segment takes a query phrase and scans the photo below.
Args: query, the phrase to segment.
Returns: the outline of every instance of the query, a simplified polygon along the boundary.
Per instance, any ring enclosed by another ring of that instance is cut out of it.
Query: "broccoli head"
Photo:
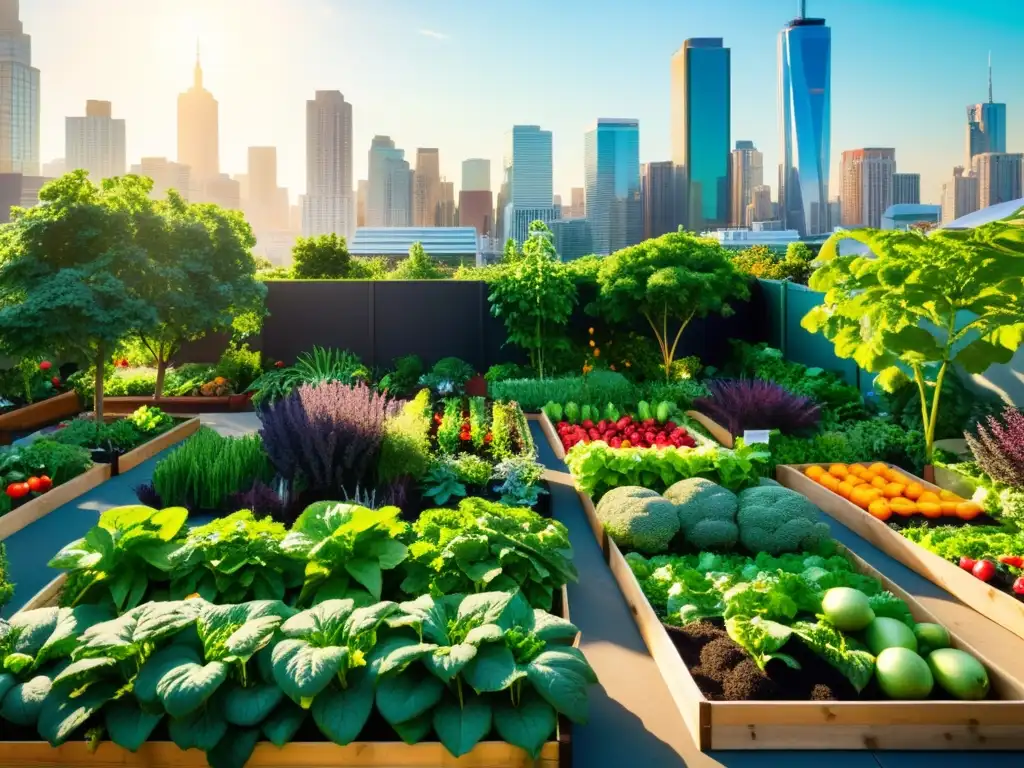
[[[739,509],[737,515],[740,542],[750,551],[776,555],[786,552],[814,551],[823,541],[831,538],[828,525],[820,521],[820,510],[801,494],[783,487],[766,485],[747,489],[738,495]]]
[[[729,549],[736,545],[739,533],[736,522],[738,504],[737,495],[705,478],[689,478],[677,482],[666,491],[665,497],[676,505],[681,530],[686,541],[701,551]]]
[[[625,486],[613,489],[603,496],[596,508],[597,516],[607,532],[617,545],[645,553],[667,552],[671,540],[679,532],[679,519],[674,505],[654,491],[634,486]]]

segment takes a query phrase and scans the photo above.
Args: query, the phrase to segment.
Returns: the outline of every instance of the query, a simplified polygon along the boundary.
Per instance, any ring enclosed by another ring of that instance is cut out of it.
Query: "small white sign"
[[[769,443],[770,430],[745,430],[743,434],[744,443],[749,445],[758,443],[765,444]]]

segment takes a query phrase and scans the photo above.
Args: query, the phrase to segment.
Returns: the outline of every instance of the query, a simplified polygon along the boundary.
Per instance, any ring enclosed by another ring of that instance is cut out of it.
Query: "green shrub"
[[[491,397],[496,400],[518,402],[526,412],[538,412],[546,403],[551,402],[613,403],[618,407],[631,406],[637,402],[636,387],[621,373],[610,371],[595,371],[587,376],[570,376],[548,379],[517,379],[494,382],[489,387]]]
[[[156,464],[153,475],[153,486],[164,507],[184,506],[191,509],[210,510],[224,510],[230,495],[250,489],[257,480],[267,484],[272,480],[274,473],[259,436],[224,437],[208,427],[204,427]]]
[[[83,418],[74,420],[52,434],[52,439],[60,444],[88,449],[103,449],[118,453],[126,453],[150,439],[130,421],[126,419],[119,419],[113,422],[99,424],[91,419]]]
[[[60,485],[82,474],[92,467],[93,463],[90,453],[81,447],[61,444],[51,439],[44,438],[35,440],[26,446],[9,449],[21,454],[21,463],[26,469],[35,467],[42,468],[52,481],[54,486]]]
[[[249,350],[248,343],[240,346],[232,344],[222,355],[214,371],[214,375],[227,379],[233,384],[235,392],[244,392],[262,373],[261,353]]]
[[[10,600],[14,593],[15,585],[10,582],[8,576],[8,564],[5,546],[0,542],[0,608],[3,608]]]
[[[104,385],[104,394],[108,397],[141,397],[154,395],[157,375],[156,370],[151,368],[117,368],[112,365],[106,367]],[[205,383],[213,379],[215,375],[214,367],[207,364],[188,363],[166,370],[164,392],[166,396],[182,396],[197,395],[200,387]],[[93,398],[95,368],[74,373],[67,382],[77,391],[84,402],[90,402]]]
[[[405,405],[400,413],[388,419],[385,424],[385,432],[377,467],[377,479],[384,486],[406,475],[420,481],[426,474],[432,461],[430,437],[432,414],[430,391],[424,389],[411,401]]]
[[[863,421],[852,422],[809,438],[789,437],[773,432],[770,437],[770,444],[772,471],[774,466],[782,464],[875,462],[879,461],[893,464],[918,476],[922,474],[925,461],[924,437],[922,432],[911,430],[877,419],[871,419]]]
[[[378,383],[378,390],[387,392],[391,397],[402,398],[409,396],[416,388],[424,370],[423,362],[418,355],[407,355],[396,359],[394,370],[384,375]]]
[[[254,393],[252,400],[255,405],[271,404],[285,397],[295,389],[306,384],[314,386],[329,382],[338,381],[352,385],[370,380],[370,371],[356,355],[346,350],[330,350],[315,346],[311,352],[301,353],[293,366],[267,370],[247,388]]]
[[[489,368],[484,377],[487,384],[492,384],[503,381],[528,377],[531,372],[529,367],[513,363],[502,363],[493,365]]]

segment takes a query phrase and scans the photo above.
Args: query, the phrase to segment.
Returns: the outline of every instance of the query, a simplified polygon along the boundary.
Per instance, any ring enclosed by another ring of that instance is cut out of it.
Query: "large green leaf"
[[[501,643],[492,643],[481,646],[473,659],[463,670],[463,678],[478,692],[496,692],[505,690],[526,674],[518,668],[511,650]]]
[[[60,746],[96,713],[113,698],[119,688],[115,683],[101,682],[88,687],[84,691],[73,697],[66,686],[54,691],[46,697],[39,713],[37,728],[40,735],[55,747]]]
[[[146,710],[162,709],[158,688],[161,679],[172,670],[187,664],[199,664],[202,656],[196,649],[186,644],[174,644],[156,652],[143,663],[135,679],[133,691],[135,696]]]
[[[111,741],[130,752],[135,752],[145,743],[161,720],[163,715],[157,714],[149,714],[141,710],[136,702],[129,698],[122,698],[106,706],[103,711],[105,719],[106,728]]]
[[[477,646],[467,643],[461,643],[454,645],[437,649],[428,655],[424,657],[424,662],[429,671],[446,683],[454,679],[477,654]]]
[[[587,689],[588,684],[597,680],[593,672],[580,653],[571,648],[548,649],[536,657],[527,667],[528,679],[540,696],[559,712],[575,722],[586,722],[588,708]]]
[[[544,744],[555,732],[558,717],[552,706],[527,690],[518,706],[514,706],[508,698],[496,703],[493,713],[493,724],[501,739],[528,752],[533,757],[537,759]]]
[[[348,679],[348,686],[344,688],[332,687],[318,695],[314,701],[311,712],[313,718],[321,732],[334,743],[344,746],[356,740],[369,718],[373,708],[374,698],[374,688],[373,681],[366,668],[354,670]]]
[[[381,567],[377,561],[364,558],[355,558],[345,562],[345,570],[359,583],[365,587],[375,600],[379,600],[381,596],[382,580]]]
[[[429,711],[423,713],[417,717],[403,723],[395,723],[391,724],[392,727],[404,743],[411,745],[416,744],[424,740],[426,736],[430,733],[432,726],[432,715]]]
[[[492,720],[492,709],[490,703],[481,697],[470,694],[465,696],[461,708],[457,699],[450,695],[434,709],[432,720],[434,730],[441,742],[452,755],[459,757],[471,751],[490,731]]]
[[[166,602],[146,603],[113,620],[94,625],[84,632],[75,653],[76,658],[106,656],[120,660],[126,659],[138,654],[144,643],[153,643],[177,633],[194,622],[202,605],[201,601],[172,601]]]
[[[349,651],[347,647],[332,646],[324,648],[313,647],[304,640],[292,639],[284,639],[274,647],[272,658],[274,679],[286,695],[308,708],[308,701],[325,689],[335,677],[342,666],[347,663]]]
[[[0,719],[21,726],[34,726],[39,718],[41,709],[44,701],[51,690],[52,684],[51,679],[44,675],[37,675],[29,680],[15,685],[4,697],[0,707]]]
[[[172,741],[181,749],[185,750],[193,748],[208,752],[214,748],[221,740],[229,728],[221,710],[215,706],[207,706],[199,709],[182,718],[171,718],[168,722],[168,731]]]
[[[243,768],[249,760],[259,740],[260,732],[255,729],[246,729],[230,728],[215,748],[208,752],[207,759],[211,768]]]
[[[261,730],[269,742],[280,748],[284,746],[291,741],[305,720],[306,711],[285,698],[261,725]]]
[[[567,620],[541,610],[534,610],[533,632],[538,638],[548,643],[571,643],[579,633],[578,628]]]
[[[441,681],[418,666],[411,666],[401,673],[378,679],[376,695],[377,707],[383,717],[391,724],[402,723],[413,719],[427,711],[437,704],[445,689]]]
[[[107,657],[84,658],[71,663],[60,672],[53,680],[54,685],[70,684],[73,688],[78,688],[101,677],[107,672],[116,669],[117,662],[113,659]]]
[[[228,665],[219,661],[213,661],[204,665],[192,662],[187,662],[168,671],[161,677],[157,685],[157,694],[168,714],[174,717],[182,717],[198,709],[220,686],[226,680],[229,669]]]
[[[243,688],[232,685],[219,700],[226,721],[233,725],[245,727],[257,726],[264,721],[283,699],[284,693],[278,686],[262,684]]]

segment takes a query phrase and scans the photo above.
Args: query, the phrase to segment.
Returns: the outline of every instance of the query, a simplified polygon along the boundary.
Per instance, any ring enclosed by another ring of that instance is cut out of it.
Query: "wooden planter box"
[[[605,553],[609,567],[630,607],[641,634],[694,741],[701,750],[1000,750],[1024,748],[1024,686],[970,645],[947,623],[953,645],[975,655],[988,669],[994,693],[1003,700],[976,702],[942,701],[877,701],[855,702],[759,701],[728,702],[708,700],[701,692],[615,543],[606,535],[588,495],[579,493],[589,523]],[[917,621],[942,623],[912,596],[850,551],[846,553],[861,572],[876,578],[907,603]]]
[[[113,474],[117,475],[129,471],[171,446],[184,440],[198,431],[201,425],[200,419],[196,417],[183,422],[164,433],[136,448],[116,458],[113,467]]]
[[[192,415],[204,413],[242,412],[252,410],[251,401],[251,393],[236,395],[203,397],[205,396],[163,397],[158,399],[150,396],[104,397],[104,412],[116,415],[128,415],[144,405],[159,407],[167,413],[177,415]]]
[[[111,466],[106,464],[95,464],[91,469],[71,480],[54,488],[23,505],[0,517],[0,541],[1,541],[67,503],[98,486],[111,477]]]
[[[960,474],[954,470],[943,466],[934,466],[935,485],[940,488],[949,490],[967,499],[971,498],[977,488],[976,484],[972,479]]]
[[[984,582],[928,550],[907,539],[887,525],[847,500],[825,488],[803,474],[803,470],[810,465],[792,465],[777,467],[777,480],[784,485],[803,494],[827,514],[893,558],[943,589],[967,605],[1019,637],[1024,638],[1024,602]],[[896,467],[892,468],[934,492],[938,487],[913,476]]]
[[[10,444],[14,433],[31,431],[77,414],[81,411],[81,405],[77,392],[69,391],[42,401],[0,415],[0,445]]]
[[[708,417],[695,411],[686,411],[686,416],[699,423],[712,434],[714,440],[723,446],[729,448],[733,448],[733,439],[729,432]],[[540,411],[536,416],[545,435],[556,457],[562,462],[565,458],[565,452],[555,426],[544,411]],[[701,439],[705,439],[698,435],[694,435],[699,445]]]

